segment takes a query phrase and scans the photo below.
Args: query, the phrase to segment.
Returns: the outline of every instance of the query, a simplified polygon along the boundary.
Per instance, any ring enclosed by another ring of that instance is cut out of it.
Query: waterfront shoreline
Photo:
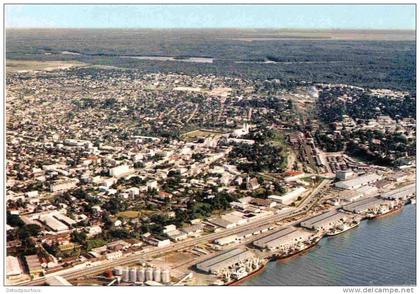
[[[235,281],[235,286],[247,286],[242,284],[247,281],[252,277],[258,276],[264,273],[264,271],[271,262],[277,262],[281,260],[285,260],[294,259],[302,256],[312,248],[315,252],[316,246],[321,240],[325,238],[332,239],[337,236],[329,236],[325,233],[316,243],[301,251],[288,257],[278,259],[277,257],[273,259],[274,253],[268,257],[264,258],[268,261],[264,263],[263,267],[256,272],[251,274],[250,276],[245,277],[239,281]],[[402,206],[395,210],[390,212],[383,215],[378,215],[373,218],[367,218],[365,217],[361,219],[361,221],[365,220],[372,221],[377,218],[381,220],[386,218],[388,216],[394,216],[405,211],[405,206],[411,206],[409,202],[405,202]],[[230,284],[225,284],[225,286],[230,286]],[[352,229],[348,231],[353,231]],[[416,204],[412,204],[413,206]]]

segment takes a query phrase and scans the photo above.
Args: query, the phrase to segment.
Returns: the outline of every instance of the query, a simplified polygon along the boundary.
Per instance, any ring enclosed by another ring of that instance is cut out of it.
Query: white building
[[[129,174],[132,172],[129,167],[128,165],[121,165],[110,169],[109,172],[110,176],[118,178]]]
[[[214,240],[214,243],[222,246],[233,243],[236,243],[237,241],[237,235],[231,235],[229,236],[228,236]]]
[[[116,251],[114,252],[110,252],[105,254],[106,259],[110,260],[114,260],[122,257],[123,255],[121,251]]]
[[[348,214],[343,213],[335,210],[331,210],[333,211],[326,212],[321,214],[314,217],[312,217],[300,223],[301,226],[309,229],[320,230],[328,231],[330,229],[350,219],[352,217]]]
[[[13,256],[7,256],[6,259],[6,277],[9,278],[16,278],[20,276],[23,272],[19,262],[18,258]]]
[[[168,225],[164,227],[163,232],[164,233],[166,234],[172,231],[175,231],[176,230],[176,226],[172,224],[170,225]]]
[[[382,176],[375,174],[365,174],[367,175],[360,176],[353,179],[342,181],[335,183],[336,188],[349,189],[357,189],[363,186],[374,183],[382,178]]]
[[[72,189],[76,187],[79,181],[76,179],[67,179],[69,180],[59,181],[55,182],[51,184],[50,189],[51,192],[61,192],[66,191]]]
[[[279,203],[286,205],[288,205],[292,203],[298,199],[306,190],[306,188],[302,187],[298,187],[293,190],[288,192],[281,196],[273,195],[268,196],[268,199],[270,199]]]
[[[232,135],[235,137],[241,137],[248,134],[249,132],[249,125],[246,123],[244,123],[242,128],[241,129],[237,129],[232,132]]]
[[[341,181],[347,180],[353,177],[354,175],[353,171],[351,170],[340,170],[336,172],[336,178]]]

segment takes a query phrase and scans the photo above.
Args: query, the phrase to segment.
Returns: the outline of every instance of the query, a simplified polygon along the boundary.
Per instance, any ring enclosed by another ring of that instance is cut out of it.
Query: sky
[[[7,28],[149,28],[256,28],[329,29],[415,29],[415,5],[409,5],[6,5],[6,12],[5,19]]]

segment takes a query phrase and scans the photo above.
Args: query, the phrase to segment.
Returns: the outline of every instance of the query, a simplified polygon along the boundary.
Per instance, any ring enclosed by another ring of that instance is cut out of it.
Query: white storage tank
[[[131,268],[129,271],[129,281],[133,283],[135,283],[137,280],[137,272],[135,268]]]
[[[122,271],[122,281],[124,282],[128,282],[129,280],[129,272],[128,268],[123,268]]]
[[[170,282],[170,271],[168,269],[164,269],[161,274],[161,279],[162,283],[165,283],[166,284]]]
[[[140,282],[144,282],[145,280],[145,272],[144,268],[138,268],[137,271],[137,281]]]
[[[157,269],[154,269],[153,278],[154,281],[159,282],[161,281],[161,270],[159,268],[155,268]]]
[[[152,281],[153,279],[153,268],[147,268],[145,271],[145,281]]]
[[[123,275],[122,274],[122,267],[115,267],[113,273],[114,271],[114,275],[119,276]]]

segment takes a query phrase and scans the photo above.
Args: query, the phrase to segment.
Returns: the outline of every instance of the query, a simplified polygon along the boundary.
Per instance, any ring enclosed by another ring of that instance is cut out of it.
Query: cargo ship
[[[332,230],[331,230],[325,234],[328,236],[335,236],[345,232],[353,228],[357,227],[360,223],[360,221],[353,221],[353,222],[349,224],[347,223],[343,224]]]
[[[310,241],[306,243],[304,243],[297,247],[293,249],[286,252],[278,253],[273,255],[271,259],[272,260],[279,260],[289,258],[303,253],[307,251],[318,244],[322,237],[322,235],[319,235],[314,238]]]
[[[379,218],[395,213],[400,211],[403,207],[403,205],[401,204],[399,204],[394,207],[384,211],[385,210],[380,210],[376,215],[374,218]]]
[[[251,271],[251,272],[246,271],[245,268],[241,268],[231,273],[231,280],[224,285],[229,286],[236,286],[248,279],[257,274],[263,270],[267,262],[261,262],[261,264],[256,269]]]

